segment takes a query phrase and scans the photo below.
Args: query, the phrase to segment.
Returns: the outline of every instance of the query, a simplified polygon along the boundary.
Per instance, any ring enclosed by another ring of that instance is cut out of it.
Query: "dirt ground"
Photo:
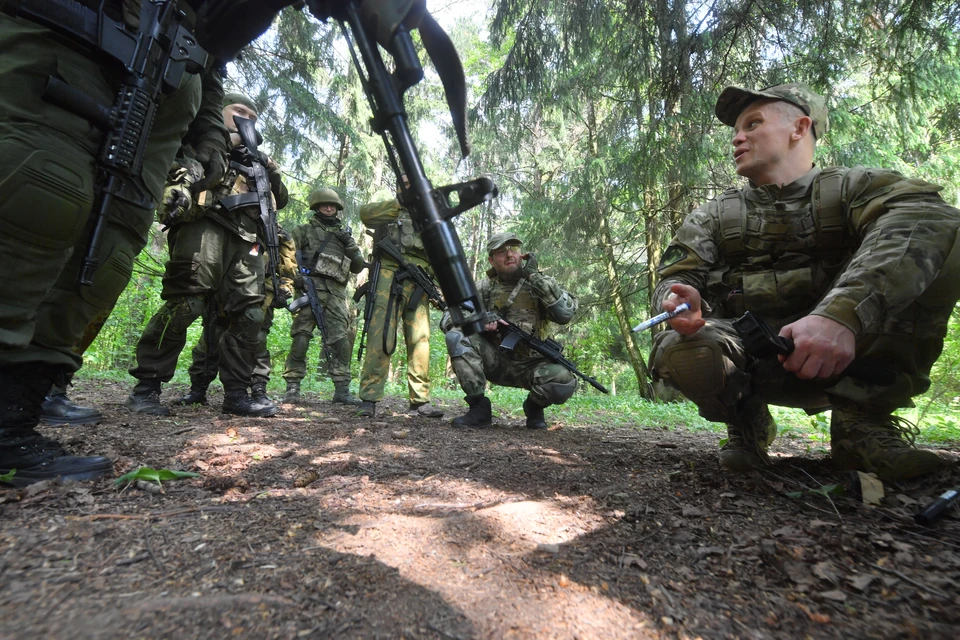
[[[798,440],[777,439],[773,468],[749,477],[720,473],[716,460],[719,434],[562,423],[545,432],[528,432],[520,421],[502,418],[492,430],[456,431],[446,421],[464,410],[457,402],[442,420],[408,416],[401,399],[388,398],[372,421],[315,398],[272,419],[240,419],[219,413],[220,396],[211,397],[211,406],[177,409],[173,418],[128,415],[120,406],[128,389],[120,384],[87,382],[73,392],[77,399],[103,407],[106,419],[98,427],[44,428],[76,451],[114,457],[118,475],[140,466],[198,471],[200,478],[164,483],[162,493],[132,487],[119,492],[112,481],[0,491],[0,638],[807,638],[957,638],[960,619],[960,515],[955,511],[927,529],[912,521],[919,504],[960,483],[960,470],[887,488],[882,506],[865,507],[851,489],[851,479]],[[827,492],[834,483],[847,488],[844,496]],[[164,392],[167,400],[184,391],[173,385]]]

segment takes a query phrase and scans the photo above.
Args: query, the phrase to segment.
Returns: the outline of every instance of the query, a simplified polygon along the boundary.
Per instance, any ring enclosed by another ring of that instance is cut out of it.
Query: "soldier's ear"
[[[808,116],[804,115],[795,119],[794,124],[794,129],[791,135],[791,139],[798,142],[808,135],[813,135],[812,124],[812,119]]]

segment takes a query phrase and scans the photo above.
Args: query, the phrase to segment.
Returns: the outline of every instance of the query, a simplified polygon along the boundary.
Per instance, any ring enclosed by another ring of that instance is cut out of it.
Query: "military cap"
[[[511,244],[522,245],[522,241],[518,238],[516,234],[511,232],[502,232],[495,234],[488,239],[487,247],[488,255],[492,254],[496,250],[506,245]]]
[[[256,113],[260,113],[252,100],[246,95],[236,92],[229,92],[224,95],[223,103],[224,107],[234,104],[242,104]]]
[[[720,95],[715,107],[715,113],[719,120],[729,126],[734,126],[738,117],[748,105],[759,99],[769,99],[786,101],[800,108],[813,122],[813,130],[815,137],[819,138],[829,130],[828,113],[825,99],[807,86],[799,83],[789,83],[772,86],[757,91],[731,86],[726,87]]]

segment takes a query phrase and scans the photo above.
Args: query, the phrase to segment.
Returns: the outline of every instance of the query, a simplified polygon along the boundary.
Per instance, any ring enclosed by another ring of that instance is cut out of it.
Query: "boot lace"
[[[864,412],[845,410],[840,409],[838,416],[842,430],[848,439],[874,440],[881,448],[914,447],[916,438],[919,434],[919,427],[905,418],[891,414],[883,415],[871,415]]]

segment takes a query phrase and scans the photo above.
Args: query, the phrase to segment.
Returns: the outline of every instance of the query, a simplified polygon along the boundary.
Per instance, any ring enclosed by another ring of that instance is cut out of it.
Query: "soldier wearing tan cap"
[[[530,392],[523,405],[527,429],[544,429],[548,426],[543,411],[547,406],[565,403],[577,389],[576,377],[563,366],[550,361],[522,344],[507,354],[499,348],[502,337],[497,322],[490,323],[483,333],[467,337],[458,329],[451,329],[449,314],[445,314],[440,325],[446,330],[446,342],[452,365],[469,406],[468,413],[451,421],[454,427],[486,428],[492,425],[491,401],[484,395],[487,381],[495,384],[526,389]],[[578,307],[577,299],[557,284],[555,279],[540,272],[534,255],[521,253],[521,240],[512,232],[501,232],[492,236],[487,243],[488,259],[491,267],[477,288],[485,306],[541,340],[547,338],[550,321],[565,325],[571,321]]]
[[[939,198],[941,187],[878,168],[817,167],[814,163],[815,144],[830,128],[825,100],[803,84],[783,84],[756,91],[728,86],[716,103],[716,117],[733,128],[732,154],[737,173],[750,181],[746,187],[729,189],[690,214],[665,252],[658,271],[661,280],[650,299],[657,313],[688,301],[692,309],[669,321],[671,329],[657,335],[651,357],[654,373],[696,403],[705,418],[727,423],[729,439],[719,453],[722,468],[744,472],[768,463],[766,451],[777,430],[767,404],[801,407],[812,413],[831,407],[832,460],[839,468],[875,472],[885,480],[905,479],[937,471],[947,463],[935,452],[914,447],[916,427],[891,413],[930,387],[929,373],[942,348],[948,320],[960,293],[960,212]],[[795,351],[780,360],[758,360],[745,353],[731,322],[749,309],[795,343]],[[890,385],[842,373],[854,360],[892,373]]]

